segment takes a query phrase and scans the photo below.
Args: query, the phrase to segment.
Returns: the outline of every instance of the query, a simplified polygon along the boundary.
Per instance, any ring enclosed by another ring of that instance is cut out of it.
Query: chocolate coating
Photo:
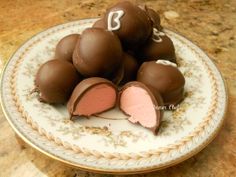
[[[119,85],[123,79],[124,77],[125,69],[124,68],[124,64],[122,64],[118,70],[114,73],[112,79],[111,80],[115,85]]]
[[[139,81],[145,84],[149,87],[152,87],[159,92],[162,96],[164,103],[164,105],[168,106],[171,105],[176,105],[181,101],[183,100],[184,96],[184,91],[185,79],[182,73],[179,71],[177,67],[169,66],[171,65],[158,64],[154,61],[150,61],[148,62],[144,62],[141,66],[138,72],[137,77],[137,81]]]
[[[73,90],[76,85],[81,79],[74,66],[70,63],[64,60],[60,60],[54,59],[55,60],[50,60],[43,64],[39,69],[36,75],[35,84],[40,93],[40,100],[47,103],[65,103],[69,98]]]
[[[99,84],[106,84],[112,87],[116,92],[116,98],[118,94],[117,88],[112,82],[106,79],[98,77],[92,77],[83,80],[77,85],[73,91],[69,100],[67,104],[67,108],[69,113],[70,113],[71,117],[77,115],[76,113],[75,115],[75,109],[80,100],[87,91],[88,91],[95,86]],[[113,106],[108,109],[112,109],[116,105],[116,101]],[[97,114],[102,112],[97,112],[93,114]],[[87,115],[79,115],[82,116],[89,116]]]
[[[78,34],[69,34],[71,35],[66,36],[60,40],[56,47],[55,56],[56,59],[66,60],[67,61],[72,62],[72,58],[73,52],[80,35]]]
[[[136,80],[136,77],[137,71],[139,67],[139,66],[135,58],[127,53],[124,53],[123,57],[124,59],[123,58],[124,66],[124,76],[122,82],[121,82],[122,84],[127,83],[127,82]]]
[[[160,107],[164,105],[163,102],[163,100],[159,92],[155,89],[149,86],[148,88],[144,83],[136,81],[131,81],[133,82],[129,82],[123,86],[120,92],[120,99],[122,96],[122,94],[127,88],[132,87],[139,87],[145,90],[148,94],[152,101],[154,108],[155,106],[156,118],[156,124],[151,127],[145,127],[151,130],[155,135],[157,135],[162,118],[164,113],[162,109],[159,109]],[[126,111],[121,108],[121,104],[119,99],[119,104],[121,111],[130,116]],[[139,122],[138,122],[139,124],[141,123]],[[138,94],[137,96],[139,96]],[[147,118],[148,120],[148,117]]]
[[[154,10],[150,8],[149,9],[146,5],[145,8],[145,9],[148,15],[153,23],[153,27],[161,31],[163,28],[161,25],[161,22],[159,14]]]
[[[117,36],[113,33],[104,29],[98,28],[89,28],[84,30],[77,44],[73,54],[73,65],[77,68],[78,72],[87,77],[101,77],[110,78],[114,72],[119,68],[122,63],[122,56],[123,52],[122,49],[121,44]]]
[[[176,63],[176,58],[174,45],[170,38],[166,35],[162,36],[159,36],[158,40],[160,40],[160,42],[157,42],[153,40],[157,37],[154,37],[147,42],[140,50],[138,54],[138,57],[140,61],[148,61],[157,60],[159,59],[171,61],[171,62]]]
[[[146,12],[141,9],[137,6],[128,1],[124,1],[118,3],[112,7],[108,9],[105,15],[104,19],[108,30],[112,30],[115,34],[117,34],[121,41],[125,49],[133,49],[147,41],[147,39],[151,36],[152,32],[152,23],[150,19],[147,15]],[[121,14],[120,18],[117,17],[118,12],[122,13]],[[109,22],[111,25],[112,29],[109,29]],[[109,16],[111,17],[109,21]],[[120,23],[120,28],[119,26]],[[119,28],[114,28],[117,27]]]
[[[92,27],[95,28],[101,28],[106,29],[107,28],[103,18],[102,18],[100,19],[99,19],[94,23]]]

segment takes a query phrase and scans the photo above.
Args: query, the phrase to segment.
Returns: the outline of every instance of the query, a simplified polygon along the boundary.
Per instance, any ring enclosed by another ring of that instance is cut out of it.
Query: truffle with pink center
[[[161,106],[163,106],[163,102],[161,97],[159,93],[155,90],[151,88],[149,88],[141,82],[133,81],[124,85],[120,93],[119,104],[120,108],[123,112],[129,116],[128,120],[133,123],[138,123],[142,126],[146,128],[152,130],[155,135],[159,132],[158,131],[161,121],[163,114],[163,110],[162,112]]]
[[[110,81],[106,79],[97,77],[90,77],[92,78],[85,79],[78,84],[75,88],[71,96],[67,105],[68,110],[71,116],[71,117],[76,116],[83,116],[87,117],[104,112],[111,109],[115,107],[117,98],[117,89],[115,85]]]

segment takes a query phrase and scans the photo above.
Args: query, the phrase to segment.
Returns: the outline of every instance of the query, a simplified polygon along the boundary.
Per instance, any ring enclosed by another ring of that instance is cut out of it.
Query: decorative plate
[[[227,104],[227,98],[226,89],[221,74],[213,63],[205,53],[195,45],[184,37],[169,30],[165,30],[168,36],[173,40],[178,58],[179,67],[186,79],[185,92],[185,100],[173,111],[166,111],[161,126],[158,136],[154,136],[152,132],[143,128],[140,126],[131,124],[123,114],[117,109],[104,113],[96,117],[92,117],[88,119],[82,117],[73,122],[69,120],[69,116],[65,105],[55,106],[42,103],[37,100],[37,96],[33,92],[35,75],[40,65],[46,61],[53,58],[56,44],[63,36],[73,33],[80,33],[86,28],[90,27],[96,19],[87,19],[60,25],[49,29],[36,35],[19,48],[9,61],[6,66],[2,74],[1,95],[1,99],[2,107],[6,117],[13,128],[19,136],[36,149],[53,158],[68,164],[85,170],[104,173],[117,173],[122,174],[147,172],[168,167],[184,160],[194,155],[206,146],[216,135],[223,122]]]

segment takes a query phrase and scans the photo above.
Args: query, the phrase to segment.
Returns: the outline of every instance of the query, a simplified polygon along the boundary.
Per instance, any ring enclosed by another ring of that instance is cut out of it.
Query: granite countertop
[[[164,170],[138,176],[142,177],[160,177],[164,176],[173,177],[175,176],[188,177],[202,176],[207,177],[232,177],[236,176],[236,85],[236,0],[190,0],[186,1],[178,0],[160,0],[156,1],[152,0],[136,0],[141,4],[145,3],[160,12],[163,26],[174,30],[184,35],[190,39],[203,49],[210,56],[222,73],[228,85],[229,95],[229,107],[225,123],[215,140],[199,153],[193,157],[177,165]],[[47,0],[36,1],[20,0],[16,1],[12,0],[1,0],[0,7],[0,69],[19,46],[35,34],[49,27],[66,22],[85,18],[101,16],[107,7],[118,1],[116,0],[66,0],[62,1],[54,0],[47,1]],[[36,177],[49,176],[68,177],[109,176],[113,175],[100,175],[84,172],[68,167],[41,154],[30,147],[23,144],[20,139],[16,137],[14,132],[6,120],[0,109],[0,168],[0,177],[17,176],[29,176]]]

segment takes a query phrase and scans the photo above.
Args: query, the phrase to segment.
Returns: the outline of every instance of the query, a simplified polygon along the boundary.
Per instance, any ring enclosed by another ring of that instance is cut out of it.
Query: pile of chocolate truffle
[[[95,22],[91,28],[87,28],[80,34],[73,34],[66,36],[60,40],[56,47],[55,55],[55,59],[47,61],[39,69],[36,75],[35,84],[39,94],[39,100],[46,103],[53,104],[57,104],[66,103],[71,117],[76,116],[83,116],[87,117],[98,114],[118,106],[125,114],[129,116],[128,120],[133,123],[138,123],[142,126],[151,130],[156,134],[158,130],[163,114],[163,108],[170,108],[180,103],[183,98],[184,87],[185,81],[184,77],[177,67],[174,45],[171,40],[165,33],[160,23],[160,18],[157,12],[152,9],[145,6],[138,6],[127,1],[120,2],[108,9],[102,18]]]

